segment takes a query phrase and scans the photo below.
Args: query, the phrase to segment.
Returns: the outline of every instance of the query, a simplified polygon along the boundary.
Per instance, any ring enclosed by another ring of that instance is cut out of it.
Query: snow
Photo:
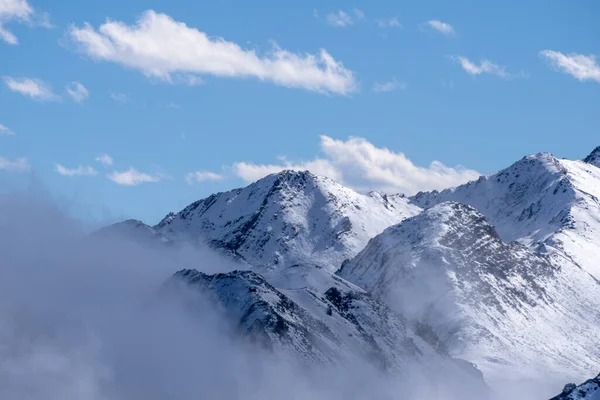
[[[561,395],[555,397],[550,400],[579,400],[583,399],[590,400],[600,400],[600,374],[595,379],[591,379],[582,384],[578,386],[574,384],[566,385]]]
[[[596,370],[600,364],[600,350],[596,344],[600,333],[600,286],[596,280],[574,263],[558,255],[541,255],[521,245],[504,243],[482,215],[473,208],[463,204],[450,202],[437,205],[416,216],[388,229],[371,241],[365,249],[338,272],[343,277],[377,296],[402,315],[429,324],[455,357],[465,359],[476,364],[492,387],[501,387],[509,379],[562,382],[566,379],[580,379]]]
[[[600,264],[595,260],[600,253],[600,184],[600,168],[584,161],[558,160],[547,152],[526,157],[504,170],[496,174],[482,177],[476,181],[440,192],[420,193],[410,199],[413,203],[422,207],[428,207],[447,201],[456,201],[471,205],[484,214],[506,242],[517,241],[535,250],[546,252],[557,252],[574,261],[600,280]]]
[[[235,254],[257,269],[283,268],[290,265],[311,263],[326,267],[329,271],[335,271],[345,259],[351,258],[363,248],[369,240],[389,226],[421,211],[401,195],[387,195],[375,192],[364,196],[327,178],[313,175],[308,172],[284,171],[266,177],[245,188],[216,194],[194,203],[175,215],[169,215],[154,229],[173,240],[184,240],[194,243],[204,241]]]
[[[583,160],[559,160],[547,152],[527,156],[502,171],[455,188],[419,194],[410,198],[374,192],[362,195],[327,178],[304,172],[283,171],[266,177],[246,187],[222,193],[194,202],[178,213],[170,213],[154,228],[137,221],[127,221],[109,228],[116,232],[139,237],[148,243],[204,243],[243,262],[250,271],[213,275],[191,274],[189,278],[214,294],[220,304],[251,333],[259,326],[273,347],[306,360],[337,364],[356,355],[376,354],[390,370],[402,370],[408,361],[426,365],[428,360],[451,360],[444,352],[477,365],[490,385],[497,388],[515,382],[530,382],[547,387],[549,393],[558,393],[565,381],[581,381],[597,372],[600,361],[600,283],[600,146]],[[268,329],[270,322],[280,320],[289,326],[287,338]],[[345,309],[345,301],[352,304],[352,310]],[[562,400],[581,397],[557,397]]]

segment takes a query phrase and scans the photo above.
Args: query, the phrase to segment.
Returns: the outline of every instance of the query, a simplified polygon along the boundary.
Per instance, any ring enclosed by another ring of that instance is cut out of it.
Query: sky
[[[304,169],[328,176],[359,191],[379,190],[409,194],[456,185],[504,168],[525,155],[547,150],[560,157],[583,158],[600,144],[600,101],[600,4],[596,1],[507,1],[500,3],[474,1],[366,2],[329,1],[325,2],[232,1],[196,2],[179,0],[163,1],[0,0],[0,192],[40,185],[76,215],[100,223],[134,217],[154,225],[165,215],[212,193],[239,187],[285,168]]]

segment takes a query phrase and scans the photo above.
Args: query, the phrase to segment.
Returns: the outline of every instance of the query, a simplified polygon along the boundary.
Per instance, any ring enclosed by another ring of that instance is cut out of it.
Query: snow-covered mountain
[[[154,229],[161,234],[175,241],[206,242],[212,246],[235,255],[258,269],[282,267],[297,264],[317,264],[333,271],[338,268],[344,260],[352,257],[362,250],[370,238],[381,232],[386,228],[418,213],[421,209],[408,203],[408,199],[400,195],[387,195],[375,192],[364,195],[347,188],[327,178],[313,175],[308,172],[283,171],[266,177],[244,188],[216,194],[193,203],[178,213],[167,215]]]
[[[600,348],[597,341],[600,336],[600,284],[589,274],[574,263],[558,254],[542,255],[518,243],[504,243],[496,231],[476,209],[460,203],[448,202],[439,204],[386,230],[374,239],[352,260],[345,263],[337,274],[383,300],[401,314],[431,326],[453,356],[475,363],[490,383],[496,387],[507,379],[518,379],[562,382],[588,376],[600,366]]]
[[[599,146],[583,160],[585,162],[596,166],[600,168],[600,146]]]
[[[549,400],[600,400],[600,374],[595,378],[589,380],[582,384],[578,386],[574,384],[566,384],[561,394]]]
[[[132,240],[142,245],[154,247],[159,246],[170,246],[175,244],[170,239],[156,231],[155,229],[138,220],[132,219],[131,219],[110,225],[99,230],[94,234],[99,237],[103,237],[124,240]]]
[[[525,157],[503,171],[457,187],[438,192],[419,193],[410,200],[421,207],[428,207],[447,201],[455,201],[471,205],[484,214],[496,229],[504,241],[517,241],[533,249],[543,252],[557,252],[572,260],[600,280],[600,264],[597,259],[600,254],[600,173],[600,149],[597,149],[583,161],[559,160],[547,152]]]
[[[480,372],[469,363],[451,358],[431,334],[423,337],[416,333],[406,320],[359,288],[319,267],[298,265],[287,268],[285,274],[271,277],[273,281],[284,284],[286,288],[276,288],[260,275],[250,271],[235,271],[224,274],[207,275],[195,270],[182,270],[167,282],[166,289],[193,289],[208,295],[223,309],[240,332],[249,336],[266,348],[300,361],[344,368],[368,362],[376,368],[398,377],[418,371],[428,376],[444,376],[445,381],[449,376],[462,381],[464,394],[477,390],[483,395],[488,392]],[[442,385],[442,378],[436,381]]]

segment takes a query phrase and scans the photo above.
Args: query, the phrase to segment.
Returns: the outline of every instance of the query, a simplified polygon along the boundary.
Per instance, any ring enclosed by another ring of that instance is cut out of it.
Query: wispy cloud
[[[69,95],[75,102],[80,103],[89,97],[89,92],[85,86],[79,82],[74,81],[69,84],[65,87],[66,90]]]
[[[60,97],[53,92],[49,85],[38,79],[26,78],[15,78],[6,76],[3,78],[6,85],[10,90],[39,101],[59,101]]]
[[[426,22],[426,25],[439,32],[447,36],[451,36],[456,34],[455,30],[452,25],[449,24],[438,20],[430,20]]]
[[[99,174],[93,167],[89,166],[85,166],[79,165],[78,167],[70,169],[62,165],[57,163],[55,167],[56,171],[61,175],[69,177],[80,176],[93,176]]]
[[[196,172],[191,172],[186,175],[186,180],[188,184],[192,184],[196,182],[201,183],[199,182],[212,181],[218,181],[224,179],[224,175],[216,173],[207,171],[194,171]]]
[[[415,165],[403,153],[395,152],[386,148],[378,148],[363,138],[351,138],[345,141],[322,136],[320,144],[321,150],[325,157],[318,157],[310,161],[296,162],[283,161],[275,164],[257,164],[249,162],[238,162],[230,167],[234,175],[243,179],[249,183],[270,174],[286,169],[301,170],[308,170],[319,175],[327,176],[341,183],[360,191],[379,190],[409,194],[414,194],[423,190],[441,189],[459,185],[477,178],[480,174],[476,171],[459,166],[455,167],[449,167],[438,161],[434,161],[428,166],[423,167]]]
[[[382,19],[378,19],[376,22],[378,27],[381,28],[401,28],[402,26],[397,17],[391,17],[393,18]]]
[[[7,127],[1,124],[0,125],[0,136],[4,135],[5,136],[14,136],[15,134],[14,132]]]
[[[140,172],[131,167],[127,170],[123,171],[115,171],[108,175],[107,176],[110,180],[120,185],[127,186],[134,186],[145,183],[149,183],[158,182],[162,180],[164,176],[160,174],[151,175],[146,173]]]
[[[130,102],[130,97],[129,95],[125,93],[115,92],[110,92],[110,95],[113,100],[121,104],[126,104]]]
[[[337,61],[323,48],[316,54],[293,53],[274,45],[270,52],[261,56],[254,50],[244,49],[236,43],[209,36],[205,33],[174,20],[170,16],[149,10],[143,13],[134,26],[122,22],[109,20],[97,29],[86,23],[82,27],[72,26],[69,30],[70,37],[78,44],[80,51],[97,60],[114,62],[140,71],[147,76],[161,79],[167,82],[174,82],[180,78],[206,74],[220,77],[239,78],[254,78],[287,87],[300,88],[317,92],[346,95],[354,91],[356,87],[353,72],[345,68],[341,62]]]
[[[18,158],[12,161],[1,156],[0,157],[0,170],[5,170],[17,172],[28,172],[31,168],[27,159],[25,158]]]
[[[497,64],[487,59],[482,59],[478,65],[476,63],[463,56],[451,56],[450,58],[461,65],[461,66],[469,75],[474,76],[485,74],[495,75],[505,79],[508,79],[522,77],[526,77],[526,74],[522,72],[518,74],[510,74],[506,71],[506,67]]]
[[[0,40],[11,45],[18,45],[18,39],[11,31],[6,28],[6,25],[13,22],[20,23],[26,23],[31,26],[38,26],[47,28],[51,28],[52,26],[49,19],[49,14],[37,11],[29,4],[27,0],[0,0]]]
[[[95,162],[96,161],[102,164],[104,167],[108,167],[113,165],[114,161],[112,157],[107,154],[103,154],[95,158]]]
[[[600,83],[600,66],[596,61],[596,57],[593,55],[585,55],[574,53],[564,54],[560,52],[549,50],[543,50],[539,54],[548,61],[552,67],[562,72],[570,75],[580,81],[584,81],[591,80]]]
[[[406,89],[408,86],[406,82],[400,81],[395,78],[391,80],[386,82],[381,83],[377,82],[373,85],[373,91],[376,92],[389,92],[394,91],[399,89],[402,90]]]
[[[327,14],[326,20],[331,26],[344,28],[353,25],[357,22],[365,19],[365,14],[360,10],[355,8],[352,12],[347,12],[340,10]]]

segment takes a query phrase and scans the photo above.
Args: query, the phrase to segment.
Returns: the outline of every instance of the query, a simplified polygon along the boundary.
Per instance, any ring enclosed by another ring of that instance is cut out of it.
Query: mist
[[[199,294],[190,292],[178,299],[158,296],[159,289],[172,274],[184,268],[194,268],[206,273],[229,271],[241,266],[206,249],[154,250],[131,242],[101,238],[89,234],[86,225],[67,215],[42,191],[29,191],[0,196],[0,398],[13,400],[64,399],[94,400],[235,399],[253,400],[273,398],[302,399],[482,399],[480,387],[469,387],[469,381],[456,376],[428,375],[416,367],[401,378],[388,376],[362,362],[332,368],[301,365],[288,357],[263,350],[236,334],[235,328],[220,310]]]

